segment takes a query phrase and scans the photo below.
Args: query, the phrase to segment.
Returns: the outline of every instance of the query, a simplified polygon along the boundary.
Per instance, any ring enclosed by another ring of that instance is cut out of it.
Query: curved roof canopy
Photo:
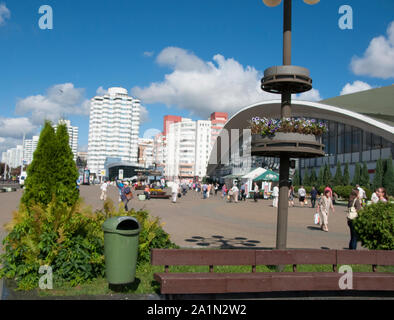
[[[339,123],[347,124],[375,134],[382,137],[390,142],[394,143],[394,126],[376,119],[369,116],[346,109],[326,104],[314,102],[293,100],[292,105],[292,117],[299,117],[314,118],[335,121]],[[231,117],[225,125],[223,129],[227,129],[231,136],[231,129],[247,129],[249,125],[249,121],[255,116],[273,118],[281,118],[281,100],[271,100],[265,101],[248,106],[238,112]],[[213,159],[220,159],[221,153],[220,146],[218,146],[216,141],[212,150],[208,167],[208,173],[212,171],[217,165],[213,164]],[[217,154],[213,156],[215,150]]]

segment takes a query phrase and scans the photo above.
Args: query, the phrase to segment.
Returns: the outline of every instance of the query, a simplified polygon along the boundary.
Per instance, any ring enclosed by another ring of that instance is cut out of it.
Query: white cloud
[[[372,88],[369,84],[362,81],[357,80],[352,83],[347,83],[343,88],[340,93],[340,95],[344,95],[354,93],[361,91],[368,90]]]
[[[68,115],[88,115],[90,108],[90,101],[84,98],[85,89],[79,88],[75,88],[72,83],[67,83],[63,84],[58,84],[53,86],[48,89],[46,95],[37,95],[18,100],[15,109],[17,115],[29,115],[33,124],[42,124],[45,119],[56,122],[60,117]]]
[[[158,134],[161,132],[161,131],[155,128],[150,128],[148,129],[144,132],[143,137],[145,139],[149,139],[153,138]]]
[[[136,87],[132,88],[132,94],[140,99],[145,103],[162,103],[168,106],[176,106],[182,109],[188,109],[191,113],[205,117],[213,111],[223,111],[233,113],[250,104],[269,99],[277,99],[281,96],[263,92],[260,87],[260,80],[262,76],[255,68],[249,66],[245,67],[232,58],[226,58],[219,54],[215,55],[211,61],[204,61],[192,53],[181,48],[167,47],[159,54],[156,61],[160,66],[170,67],[173,71],[166,75],[162,82],[151,83],[149,87],[144,88]]]
[[[312,88],[311,90],[300,94],[295,95],[291,95],[294,100],[313,101],[320,101],[322,100],[322,96],[321,98],[320,94],[319,90]]]
[[[5,24],[6,20],[10,18],[11,14],[10,10],[8,9],[4,3],[0,3],[0,26]]]
[[[149,121],[149,113],[145,106],[140,106],[140,123],[144,123]]]
[[[8,118],[0,117],[0,136],[2,137],[21,138],[24,132],[27,136],[28,135],[35,132],[37,128],[37,126],[32,123],[31,123],[30,119],[26,118],[27,117],[15,118]]]
[[[14,138],[4,137],[0,137],[0,162],[1,160],[1,153],[6,151],[9,149],[14,148],[18,145],[22,145],[23,140],[22,137],[20,139]]]
[[[142,54],[146,57],[152,57],[154,55],[154,51],[146,51]]]
[[[96,94],[100,96],[102,96],[108,94],[108,90],[103,88],[101,85],[96,91]]]
[[[357,75],[365,75],[385,79],[394,77],[394,20],[389,26],[387,30],[387,37],[383,36],[376,37],[372,39],[367,49],[362,58],[357,57],[353,57],[351,63],[351,70]]]
[[[8,149],[13,148],[18,144],[22,144],[23,135],[25,132],[26,137],[30,136],[35,133],[38,127],[31,123],[30,119],[25,117],[19,118],[8,118],[0,117],[0,152],[6,151]]]

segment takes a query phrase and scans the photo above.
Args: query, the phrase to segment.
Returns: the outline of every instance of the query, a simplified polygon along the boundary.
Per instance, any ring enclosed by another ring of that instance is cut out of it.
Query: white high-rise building
[[[144,167],[147,168],[152,166],[154,162],[153,152],[154,148],[154,140],[149,138],[139,138],[138,145],[138,163]]]
[[[166,136],[161,132],[154,137],[154,141],[153,154],[154,162],[158,168],[159,167],[164,168],[166,163]]]
[[[6,155],[4,153],[3,155],[5,162],[9,167],[14,168],[20,167],[22,164],[23,151],[23,147],[22,145],[18,145],[14,148],[10,148],[12,149],[7,150]]]
[[[196,146],[195,157],[195,176],[202,177],[206,176],[206,170],[211,150],[212,147],[211,140],[212,135],[211,122],[210,120],[198,120],[196,124],[196,143],[195,148]]]
[[[39,136],[33,136],[32,139],[25,139],[24,144],[23,154],[23,158],[24,164],[29,164],[31,163],[33,159],[33,155],[36,149],[38,144]]]
[[[66,124],[69,137],[69,144],[74,156],[74,161],[76,161],[78,145],[78,127],[72,126],[71,127],[71,122],[68,120],[60,119],[62,120],[59,120],[57,125],[54,125],[55,132],[56,130],[58,125],[61,124]]]
[[[91,99],[88,150],[88,167],[92,173],[99,175],[104,169],[104,164],[107,157],[116,158],[121,158],[122,161],[137,164],[138,160],[138,140],[140,120],[140,101],[129,96],[127,89],[116,87],[108,88],[108,93],[102,96],[96,96]]]
[[[195,175],[195,162],[196,140],[196,121],[186,118],[182,118],[180,122],[173,123],[169,125],[169,129],[166,137],[167,147],[167,157],[165,169],[165,175],[171,179],[175,179],[179,177],[188,178],[193,178]]]

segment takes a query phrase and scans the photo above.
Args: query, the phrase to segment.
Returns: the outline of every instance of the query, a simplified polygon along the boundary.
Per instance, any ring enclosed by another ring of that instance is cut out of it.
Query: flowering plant
[[[320,136],[328,131],[325,123],[318,121],[314,119],[296,118],[270,119],[268,118],[253,117],[250,122],[251,134],[259,134],[263,136],[274,136],[276,132],[296,133],[305,134],[311,134],[315,135]]]

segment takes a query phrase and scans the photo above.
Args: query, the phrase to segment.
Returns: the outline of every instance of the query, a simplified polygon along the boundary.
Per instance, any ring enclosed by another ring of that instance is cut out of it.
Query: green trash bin
[[[140,226],[138,222],[135,218],[127,216],[120,217],[113,217],[106,220],[103,224],[102,228],[104,232],[104,250],[106,273],[106,277],[109,284],[128,284],[134,282],[135,276],[138,253]]]

